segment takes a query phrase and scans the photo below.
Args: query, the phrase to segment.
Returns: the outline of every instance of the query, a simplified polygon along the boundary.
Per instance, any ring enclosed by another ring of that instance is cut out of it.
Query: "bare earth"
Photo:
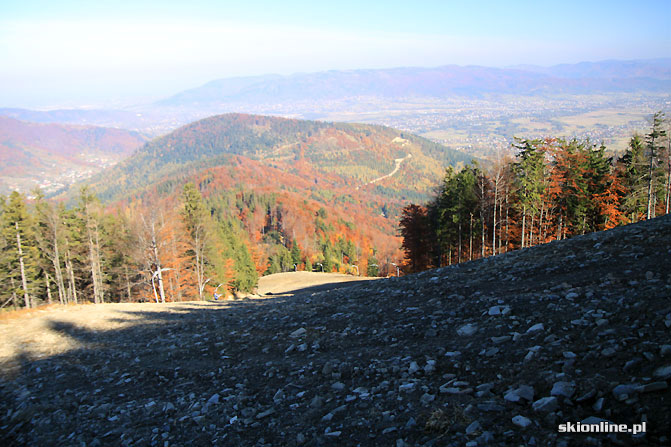
[[[195,301],[160,305],[153,303],[110,303],[102,305],[82,305],[54,306],[26,315],[0,322],[0,364],[11,365],[19,356],[28,356],[37,359],[53,356],[77,349],[95,347],[85,345],[60,327],[76,327],[83,331],[93,333],[123,330],[140,324],[146,312],[167,314],[163,317],[175,316],[197,310],[212,309],[226,309],[232,302],[224,301],[220,303]],[[299,271],[275,274],[260,278],[258,291],[259,295],[291,295],[299,290],[303,293],[336,288],[344,283],[368,280],[372,278],[333,273],[324,273]]]
[[[258,293],[264,295],[269,293],[276,294],[281,294],[301,289],[329,284],[366,280],[371,280],[372,278],[333,273],[325,273],[300,271],[296,272],[279,273],[262,277],[259,281]]]

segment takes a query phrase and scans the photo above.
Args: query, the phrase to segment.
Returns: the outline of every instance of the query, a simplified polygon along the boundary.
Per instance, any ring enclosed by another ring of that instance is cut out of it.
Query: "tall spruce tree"
[[[39,278],[39,252],[33,229],[33,222],[26,205],[25,197],[14,190],[10,195],[8,200],[3,208],[2,219],[2,237],[6,250],[4,262],[6,282],[12,292],[12,296],[22,297],[24,307],[31,308],[36,299],[35,294],[40,287]]]
[[[647,191],[647,220],[655,216],[655,209],[661,185],[663,185],[664,170],[660,168],[662,155],[665,148],[662,138],[666,136],[666,131],[662,128],[664,121],[664,112],[656,112],[653,117],[652,127],[650,133],[646,135],[646,146],[648,162],[648,167],[647,180],[648,184]]]

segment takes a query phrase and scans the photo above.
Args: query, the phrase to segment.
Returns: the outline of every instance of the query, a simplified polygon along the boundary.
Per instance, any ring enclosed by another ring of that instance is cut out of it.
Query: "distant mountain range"
[[[17,187],[23,190],[28,190],[37,185],[66,184],[81,178],[125,158],[145,142],[146,138],[137,133],[125,130],[90,126],[81,126],[24,122],[16,119],[0,116],[0,192],[6,192]]]
[[[575,64],[561,64],[549,67],[544,67],[532,65],[519,65],[508,68],[537,73],[560,78],[578,79],[582,78],[591,79],[644,79],[671,80],[671,58],[663,58],[661,59],[639,60],[624,61],[614,60],[609,60],[597,62],[583,62]]]
[[[495,68],[476,66],[461,66],[451,65],[433,68],[401,68],[370,70],[331,71],[284,76],[274,75],[216,80],[194,89],[188,90],[156,103],[158,106],[181,107],[211,106],[224,103],[240,103],[269,104],[285,102],[297,102],[333,100],[356,97],[401,98],[415,98],[478,97],[504,94],[527,95],[579,94],[611,92],[629,92],[641,90],[656,91],[671,91],[671,58],[642,61],[608,61],[592,63],[567,64],[550,67],[522,66],[510,68]]]
[[[605,108],[610,111],[583,126],[582,117],[572,120],[581,128],[607,129],[589,137],[600,139],[627,138],[649,111],[666,107],[671,90],[671,58],[654,60],[589,62],[548,67],[526,66],[499,68],[454,65],[432,68],[405,68],[333,71],[288,75],[269,75],[220,79],[156,102],[125,110],[81,109],[38,111],[15,108],[0,108],[0,192],[14,187],[26,191],[39,183],[55,189],[123,159],[146,140],[146,136],[157,137],[168,134],[183,125],[214,115],[233,112],[335,121],[377,123],[425,135],[468,153],[485,155],[504,150],[512,135],[538,134],[532,116],[538,115],[539,130],[552,119],[553,134],[562,135],[564,123],[556,118],[568,115],[578,115]],[[255,141],[262,147],[275,147],[267,142],[286,139],[288,144],[306,143],[300,135],[280,137],[269,131],[260,141],[253,132],[246,141]],[[441,167],[458,158],[444,146],[435,145],[438,149],[431,156]],[[166,138],[173,139],[194,127],[187,127]],[[614,116],[612,110],[623,112],[623,106],[630,115]],[[236,147],[231,154],[249,156]],[[596,99],[590,104],[588,96]]]
[[[187,90],[151,104],[140,105],[126,110],[60,110],[38,111],[16,108],[0,108],[0,115],[27,121],[93,125],[131,129],[155,136],[164,134],[182,125],[212,115],[231,112],[239,112],[298,117],[313,119],[324,119],[332,113],[349,115],[355,108],[357,112],[349,121],[355,121],[374,113],[379,113],[387,106],[403,101],[421,101],[430,105],[437,101],[474,100],[515,95],[526,97],[564,97],[580,95],[648,92],[657,95],[671,92],[671,58],[648,60],[588,62],[547,67],[533,66],[519,66],[504,68],[453,65],[431,68],[412,67],[369,70],[348,70],[286,75],[269,75],[227,78],[212,81],[202,86]]]

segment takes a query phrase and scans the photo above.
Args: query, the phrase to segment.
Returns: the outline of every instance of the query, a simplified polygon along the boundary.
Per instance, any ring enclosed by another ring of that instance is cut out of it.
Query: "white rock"
[[[511,307],[507,306],[497,305],[499,306],[492,306],[488,311],[488,315],[491,316],[505,315],[509,313],[510,312],[510,308]]]
[[[519,415],[518,415],[512,418],[512,420],[513,424],[522,428],[525,428],[531,425],[531,420],[523,416]]]
[[[571,398],[575,391],[575,384],[573,383],[563,381],[559,381],[554,384],[550,394],[553,396],[562,396],[567,398]]]
[[[660,367],[654,370],[653,375],[656,377],[663,377],[661,378],[671,377],[671,365],[667,365],[667,366]]]
[[[554,411],[559,407],[558,402],[556,397],[552,396],[553,397],[545,397],[538,400],[533,403],[532,406],[533,410],[539,412],[548,413]]]
[[[461,336],[470,336],[476,333],[478,329],[477,325],[469,323],[469,324],[464,325],[457,329],[457,334]]]
[[[531,333],[535,332],[542,331],[544,330],[544,326],[543,323],[537,323],[529,328],[526,332],[527,333]]]
[[[290,334],[290,337],[295,338],[301,337],[301,336],[305,335],[307,331],[305,328],[302,327],[294,331]]]

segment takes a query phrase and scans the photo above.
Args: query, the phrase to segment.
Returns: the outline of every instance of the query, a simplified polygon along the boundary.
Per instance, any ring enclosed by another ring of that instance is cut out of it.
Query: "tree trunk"
[[[494,195],[493,213],[492,226],[492,254],[496,256],[496,224],[497,226],[496,218],[497,214],[498,192],[498,176],[495,182]]]
[[[652,209],[654,206],[652,198],[653,198],[653,194],[652,190],[653,186],[653,171],[654,149],[654,139],[652,140],[649,167],[649,174],[648,189],[647,198],[648,196],[647,205],[647,220],[651,219],[652,213]]]
[[[54,229],[54,238],[53,242],[54,246],[54,256],[52,260],[54,267],[55,275],[55,279],[58,290],[60,304],[65,304],[66,298],[65,292],[65,288],[61,266],[60,253],[57,234],[55,227]]]
[[[94,221],[94,229],[96,256],[96,264],[98,284],[99,296],[100,302],[104,303],[105,300],[104,295],[103,279],[102,270],[102,262],[99,235],[98,223]]]
[[[533,241],[534,227],[534,221],[535,213],[531,215],[530,229],[529,242],[529,246],[533,246],[534,245]]]
[[[508,188],[506,185],[506,195],[505,199],[506,207],[506,218],[505,216],[506,228],[505,230],[506,236],[505,251],[508,252],[509,246],[509,216],[508,195]]]
[[[173,296],[176,296],[176,300],[182,302],[182,293],[180,285],[181,283],[181,262],[177,262],[174,269],[175,277],[176,290],[177,291],[173,292]],[[172,236],[171,241],[171,246],[173,258],[176,260],[178,259],[178,255],[176,247],[176,242],[174,232],[170,235]]]
[[[482,230],[481,239],[481,258],[485,258],[485,220],[483,214],[481,217],[481,232]]]
[[[470,213],[470,217],[469,234],[470,232],[469,241],[469,261],[473,260],[472,259],[472,254],[473,234],[473,215],[474,214]]]
[[[131,287],[129,279],[128,271],[128,267],[127,264],[124,264],[125,273],[126,281],[127,292],[128,298],[128,302],[132,302]]]
[[[162,269],[159,258],[157,242],[155,228],[155,223],[152,218],[151,226],[152,234],[151,232],[152,242],[152,247],[156,269],[156,275],[158,279],[159,291],[162,304],[165,303],[165,294],[162,273]]]
[[[25,269],[21,241],[19,226],[18,222],[15,222],[16,233],[17,239],[18,252],[19,254],[20,270],[22,281],[22,285],[24,293],[24,301],[26,309],[31,307],[30,298],[28,292],[27,281],[25,273]]]
[[[202,226],[198,225],[194,232],[194,250],[196,257],[196,272],[199,295],[199,299],[202,300],[204,299],[204,289],[205,285],[204,270],[204,243],[202,231]]]
[[[15,309],[18,308],[18,298],[16,292],[16,286],[15,281],[13,276],[11,277],[12,291],[12,304]]]
[[[96,267],[93,239],[89,230],[88,238],[89,252],[89,258],[91,274],[94,293],[94,302],[99,305],[100,302],[100,293],[98,283],[98,270]]]
[[[52,304],[52,297],[50,287],[49,275],[45,270],[45,278],[47,295],[48,299],[47,300],[48,304]]]
[[[522,228],[521,237],[521,248],[524,248],[525,246],[525,233],[526,213],[526,205],[524,205],[523,208]]]
[[[545,204],[543,200],[539,217],[537,242],[539,243],[543,243],[545,239],[544,240],[543,227],[543,221],[544,217],[547,213],[545,209]]]
[[[462,242],[462,225],[460,221],[458,229],[458,259],[457,263],[461,263]]]
[[[74,272],[70,256],[69,248],[66,248],[66,269],[69,277],[70,285],[70,296],[75,304],[79,303],[78,302]]]
[[[501,235],[503,222],[502,220],[503,210],[503,201],[501,200],[499,204],[499,231],[497,240],[498,242],[498,253],[502,253],[502,233]]]

